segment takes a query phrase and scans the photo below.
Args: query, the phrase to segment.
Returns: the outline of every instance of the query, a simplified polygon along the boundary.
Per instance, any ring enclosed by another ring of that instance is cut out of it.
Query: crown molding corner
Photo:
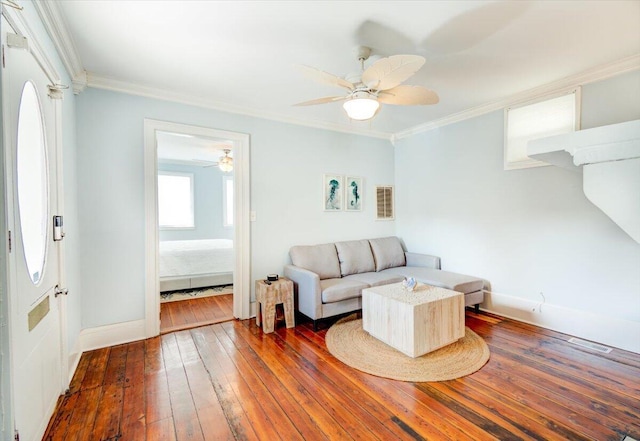
[[[553,82],[515,94],[508,98],[472,108],[435,120],[427,122],[393,134],[393,141],[395,141],[451,124],[509,107],[517,104],[542,98],[548,95],[567,90],[636,70],[640,69],[640,53],[617,61],[598,66],[574,75],[569,76]]]
[[[286,123],[320,129],[387,140],[391,139],[391,133],[362,129],[358,127],[336,123],[329,123],[322,121],[304,119],[252,109],[227,103],[189,95],[177,93],[158,88],[135,84],[86,72],[86,87],[108,90],[139,96],[184,104],[215,110]]]
[[[88,80],[86,71],[83,70],[79,75],[73,78],[72,83],[72,89],[74,94],[77,95],[83,92],[86,88],[88,84]]]
[[[65,22],[58,3],[53,1],[39,0],[35,0],[33,4],[56,48],[69,75],[73,80],[73,89],[76,94],[76,82],[82,82],[84,77],[86,85],[86,75],[78,52],[72,37]]]

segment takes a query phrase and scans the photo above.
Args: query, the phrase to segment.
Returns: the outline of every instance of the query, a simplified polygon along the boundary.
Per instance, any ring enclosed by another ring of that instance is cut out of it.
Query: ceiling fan
[[[297,65],[300,71],[309,78],[320,83],[341,87],[348,91],[345,95],[325,97],[295,104],[295,106],[306,106],[341,101],[345,101],[343,106],[350,119],[362,121],[373,118],[378,112],[380,108],[380,103],[396,105],[424,105],[435,104],[439,102],[439,97],[434,91],[420,86],[403,85],[401,84],[417,72],[425,62],[425,58],[417,55],[396,55],[377,60],[364,70],[364,62],[371,56],[371,49],[360,45],[357,49],[357,56],[361,66],[361,74],[354,77],[343,78],[305,65]]]
[[[224,155],[220,157],[217,162],[213,162],[204,160],[194,159],[191,161],[193,162],[201,164],[203,168],[208,168],[213,166],[217,166],[221,171],[225,172],[229,172],[233,170],[233,157],[230,156],[231,150],[229,149],[223,149]]]

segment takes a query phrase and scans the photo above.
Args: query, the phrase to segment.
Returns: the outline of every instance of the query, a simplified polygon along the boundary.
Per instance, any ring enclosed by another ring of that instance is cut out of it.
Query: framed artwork
[[[347,176],[345,180],[345,202],[346,200],[345,209],[348,211],[362,211],[362,203],[363,181],[362,177]]]
[[[338,211],[342,210],[343,204],[343,200],[342,196],[343,190],[343,177],[339,175],[325,174],[323,178],[323,207],[325,211]]]

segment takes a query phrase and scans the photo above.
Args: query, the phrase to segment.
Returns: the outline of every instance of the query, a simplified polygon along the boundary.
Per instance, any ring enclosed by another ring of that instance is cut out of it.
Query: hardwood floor
[[[161,303],[161,334],[228,321],[233,319],[233,294],[225,294],[221,295],[213,296],[178,301]]]
[[[45,440],[207,440],[230,439],[303,440],[348,439],[396,439],[515,440],[519,439],[622,440],[626,434],[640,440],[640,356],[615,349],[609,354],[596,353],[567,343],[565,335],[505,319],[467,311],[467,325],[486,340],[491,350],[491,359],[480,371],[461,379],[437,383],[406,383],[372,376],[347,367],[329,354],[324,343],[326,329],[314,333],[309,323],[287,330],[282,322],[273,334],[263,334],[253,320],[233,321],[163,335],[156,338],[89,352],[83,355],[67,395],[60,400]]]

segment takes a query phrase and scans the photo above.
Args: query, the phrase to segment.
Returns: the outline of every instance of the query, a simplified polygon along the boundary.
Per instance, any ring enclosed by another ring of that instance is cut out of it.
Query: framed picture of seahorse
[[[330,174],[325,174],[323,177],[323,203],[324,211],[341,211],[343,208],[343,176]]]
[[[362,211],[363,183],[363,177],[353,177],[347,176],[345,180],[345,202],[346,200],[345,209],[347,211]]]

